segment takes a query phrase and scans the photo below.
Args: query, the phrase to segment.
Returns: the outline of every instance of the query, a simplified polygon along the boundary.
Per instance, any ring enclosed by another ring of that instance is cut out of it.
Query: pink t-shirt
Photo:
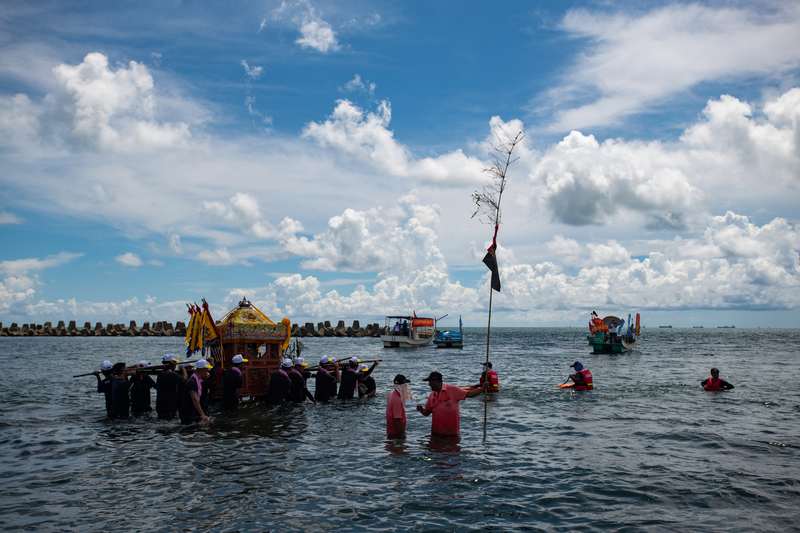
[[[404,430],[406,426],[406,415],[402,398],[396,390],[393,390],[389,395],[386,410],[387,434],[389,436],[393,436],[402,435],[396,430],[394,419],[397,418],[401,418]]]
[[[432,434],[443,435],[459,435],[459,429],[460,411],[459,402],[467,398],[467,391],[456,386],[443,384],[442,389],[439,393],[431,392],[424,409],[432,412],[432,426],[431,430]]]

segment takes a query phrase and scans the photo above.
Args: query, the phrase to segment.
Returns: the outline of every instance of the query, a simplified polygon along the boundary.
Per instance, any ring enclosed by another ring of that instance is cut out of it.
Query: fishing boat
[[[385,348],[411,348],[424,346],[430,344],[435,335],[435,330],[436,318],[417,317],[414,313],[414,316],[386,316],[385,324],[389,331],[388,334],[379,336]]]
[[[437,329],[435,331],[435,335],[433,342],[437,348],[463,348],[462,339],[463,339],[462,324],[461,317],[459,317],[459,328],[458,332],[450,331],[441,331]]]
[[[597,315],[593,313],[589,326],[590,332],[587,339],[595,354],[618,354],[634,349],[636,344],[636,337],[638,337],[640,329],[640,315],[636,313],[636,322],[635,327],[631,327],[631,314],[628,315],[628,328],[626,333],[617,336],[614,342],[612,342],[609,334],[609,325],[613,322],[620,326],[624,326],[625,321],[615,316],[610,315],[600,319]]]

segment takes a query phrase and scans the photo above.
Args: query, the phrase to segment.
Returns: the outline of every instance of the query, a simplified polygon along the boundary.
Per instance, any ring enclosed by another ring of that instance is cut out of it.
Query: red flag
[[[497,248],[496,239],[498,228],[498,226],[495,226],[495,231],[492,244],[489,248],[486,255],[483,259],[483,263],[489,268],[492,273],[491,278],[491,286],[493,290],[500,292],[501,290],[501,286],[497,262],[495,253]]]

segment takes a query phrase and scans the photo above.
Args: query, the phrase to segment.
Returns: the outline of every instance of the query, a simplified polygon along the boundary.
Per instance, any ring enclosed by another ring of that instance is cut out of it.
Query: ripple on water
[[[370,339],[307,339],[308,353],[384,359],[375,374],[380,390],[375,400],[275,408],[252,406],[216,417],[212,425],[181,430],[175,421],[160,421],[151,415],[120,422],[104,420],[94,377],[76,379],[65,386],[63,377],[109,358],[154,359],[180,348],[180,339],[0,338],[6,379],[0,382],[0,449],[3,453],[0,510],[3,528],[18,530],[112,531],[152,530],[277,531],[568,531],[711,531],[722,529],[749,531],[795,530],[800,506],[800,431],[796,427],[800,391],[775,389],[769,378],[779,369],[792,383],[799,375],[797,331],[745,333],[677,331],[647,333],[636,353],[613,357],[588,354],[584,332],[577,330],[500,330],[492,335],[492,362],[500,374],[502,393],[487,405],[488,427],[483,431],[484,404],[479,398],[462,403],[462,436],[456,440],[430,438],[430,420],[409,411],[409,438],[387,440],[384,434],[384,407],[391,377],[400,372],[411,378],[415,399],[423,403],[428,391],[420,379],[436,368],[449,382],[464,385],[476,382],[485,349],[477,340],[458,352],[432,349],[410,351],[384,350]],[[597,389],[589,393],[559,389],[573,361],[581,359],[594,374]],[[63,354],[52,373],[35,377],[39,388],[17,387],[32,378],[26,358],[58,349]],[[736,388],[728,393],[707,394],[698,387],[713,363]],[[58,403],[41,390],[61,390]]]

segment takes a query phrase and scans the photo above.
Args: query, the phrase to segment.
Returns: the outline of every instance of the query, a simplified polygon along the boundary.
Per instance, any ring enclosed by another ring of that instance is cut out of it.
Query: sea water
[[[385,438],[385,404],[395,374],[407,375],[416,401],[423,405],[430,391],[422,377],[439,370],[447,383],[465,386],[476,383],[486,354],[486,329],[465,329],[464,349],[386,349],[374,338],[304,338],[306,359],[313,362],[323,355],[383,360],[373,374],[379,389],[374,399],[276,407],[251,405],[190,429],[150,416],[114,422],[105,418],[103,395],[96,393],[96,378],[71,376],[97,369],[101,360],[159,363],[162,354],[186,351],[181,338],[0,338],[0,457],[0,529],[18,531],[479,531],[800,531],[800,330],[687,329],[645,330],[634,352],[617,355],[592,355],[583,329],[496,328],[491,333],[489,356],[499,376],[501,392],[485,404],[482,395],[461,404],[461,436],[451,439],[430,437],[430,419],[409,408],[406,439]],[[595,390],[587,392],[559,389],[577,359],[594,375]],[[714,366],[736,389],[712,394],[699,387]]]

